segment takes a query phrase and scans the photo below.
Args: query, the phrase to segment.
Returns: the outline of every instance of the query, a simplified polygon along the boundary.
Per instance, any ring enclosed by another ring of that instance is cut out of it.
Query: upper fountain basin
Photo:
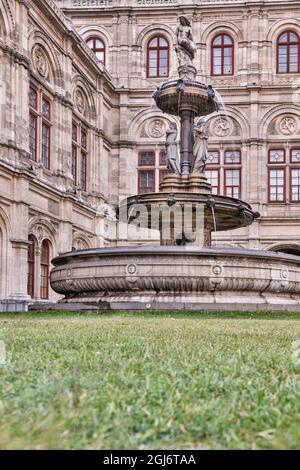
[[[155,98],[157,106],[164,112],[169,114],[178,116],[183,110],[188,109],[195,113],[196,116],[205,116],[214,113],[218,108],[217,104],[214,100],[213,95],[214,91],[205,85],[194,80],[179,81],[173,80],[165,83],[158,90]]]

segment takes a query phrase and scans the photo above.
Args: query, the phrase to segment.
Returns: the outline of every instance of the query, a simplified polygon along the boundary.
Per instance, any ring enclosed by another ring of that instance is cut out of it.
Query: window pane
[[[292,149],[291,154],[291,162],[294,163],[300,163],[300,149]]]
[[[45,168],[49,169],[50,161],[50,128],[44,123],[43,122],[42,129],[42,162]]]
[[[76,142],[77,142],[77,125],[73,123],[72,126],[72,140]]]
[[[241,163],[241,153],[242,152],[233,150],[234,151],[226,151],[225,154],[225,163],[228,164],[237,164]]]
[[[212,193],[214,194],[218,194],[219,190],[219,171],[217,170],[206,170],[206,175],[210,184],[211,184],[212,188]]]
[[[140,152],[139,157],[139,166],[155,166],[155,153],[151,151],[147,152],[148,151],[143,151],[145,152]]]
[[[222,36],[220,35],[216,37],[213,42],[213,45],[221,45],[222,41]]]
[[[269,162],[272,163],[284,163],[285,161],[285,153],[284,149],[273,149],[275,150],[270,150],[269,157]]]
[[[77,175],[77,147],[73,145],[72,148],[72,176],[75,183],[76,185]]]
[[[96,57],[99,62],[104,62],[104,52],[96,52]]]
[[[289,41],[292,42],[297,42],[299,41],[298,36],[294,33],[290,33],[290,36]]]
[[[142,193],[149,193],[154,191],[155,190],[154,177],[154,170],[142,170],[140,171],[139,172],[139,192]]]
[[[44,241],[42,244],[41,263],[41,278],[40,293],[41,299],[46,300],[48,299],[49,287],[49,272],[50,258],[49,247],[48,242]]]
[[[220,160],[219,156],[219,152],[217,151],[209,151],[208,154],[207,164],[209,165],[214,164],[219,164],[219,160]]]
[[[32,88],[30,88],[29,97],[29,103],[30,107],[36,110],[38,109],[38,96],[36,90]]]
[[[281,35],[279,39],[279,43],[284,43],[288,41],[288,35],[289,34],[285,33]]]
[[[29,135],[29,144],[30,152],[32,160],[36,160],[37,154],[37,118],[35,115],[31,114],[30,115]]]
[[[87,157],[85,153],[81,151],[80,175],[80,185],[83,191],[86,191],[87,187]]]
[[[50,120],[50,116],[51,108],[50,102],[44,98],[43,97],[42,104],[42,113],[43,117],[49,120]]]
[[[233,43],[232,39],[228,36],[226,34],[224,37],[224,45],[232,45]]]
[[[160,38],[160,47],[168,47],[168,43],[166,39],[162,38]]]
[[[158,38],[156,37],[152,39],[149,44],[149,47],[157,48],[158,46]]]

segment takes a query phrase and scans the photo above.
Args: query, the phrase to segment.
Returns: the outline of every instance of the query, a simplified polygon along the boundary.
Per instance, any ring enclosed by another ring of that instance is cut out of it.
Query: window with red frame
[[[73,122],[72,125],[72,163],[71,161],[72,167],[72,174],[73,180],[76,185],[77,181],[77,156],[78,136],[78,128],[77,124]]]
[[[42,100],[42,144],[41,161],[45,168],[50,169],[50,143],[51,123],[50,121],[51,117],[51,107],[50,103],[47,99],[43,97]]]
[[[35,255],[36,245],[34,237],[30,236],[29,235],[28,256],[28,268],[27,287],[27,291],[28,295],[32,298],[34,297],[35,275]]]
[[[50,261],[50,251],[49,242],[45,239],[42,244],[41,255],[41,273],[40,292],[40,296],[42,300],[47,300],[49,297],[49,283]]]
[[[290,151],[290,198],[291,202],[295,202],[299,203],[300,201],[300,148],[292,148]]]
[[[138,167],[139,165],[138,174],[138,191],[140,194],[147,193],[155,192],[155,151],[140,151],[138,157]]]
[[[286,153],[285,148],[272,148],[274,149],[269,149],[268,154],[268,199],[270,203],[284,203],[286,200]]]
[[[277,43],[277,73],[300,73],[300,40],[299,36],[296,32],[290,31],[286,31],[279,36]]]
[[[214,76],[233,75],[234,71],[234,43],[232,38],[227,34],[220,34],[213,39],[211,48],[212,60],[212,67],[211,74]]]
[[[30,87],[29,96],[29,145],[30,153],[32,160],[37,161],[37,137],[38,115],[38,93],[34,88]]]
[[[286,177],[285,172],[286,172],[285,168],[269,168],[269,202],[277,202],[281,203],[285,202],[285,179]]]
[[[43,165],[46,169],[50,169],[51,135],[51,101],[44,95],[42,91],[38,91],[35,87],[31,86],[29,92],[29,147],[32,160],[36,161],[40,160]],[[41,152],[39,156],[39,151]]]
[[[169,76],[169,61],[170,51],[169,42],[162,36],[157,36],[153,37],[148,43],[147,48],[147,78],[161,78]]]
[[[229,169],[225,168],[224,170],[225,182],[225,189],[224,194],[227,196],[235,198],[240,198],[241,196],[241,170],[239,169]]]
[[[90,37],[86,42],[87,46],[93,51],[96,56],[97,60],[105,65],[106,59],[106,54],[105,45],[103,41],[100,38],[96,37]]]
[[[220,192],[220,170],[218,169],[212,170],[214,169],[207,169],[205,172],[207,178],[212,187],[212,193],[215,194],[219,194]]]
[[[290,188],[291,198],[291,202],[300,202],[300,168],[291,168],[290,173]]]
[[[212,194],[218,194],[225,195],[230,197],[239,198],[241,197],[241,180],[242,162],[241,151],[237,149],[214,150],[216,149],[208,151],[206,174],[208,180],[212,186]]]
[[[88,137],[87,132],[82,126],[81,122],[77,121],[73,121],[72,126],[72,174],[73,180],[75,185],[79,185],[83,191],[87,191],[87,179],[88,157]]]

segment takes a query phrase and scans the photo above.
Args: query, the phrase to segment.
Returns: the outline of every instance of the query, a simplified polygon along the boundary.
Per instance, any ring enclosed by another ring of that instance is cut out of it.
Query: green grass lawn
[[[292,357],[292,342],[300,339],[300,314],[250,314],[182,313],[176,314],[141,312],[108,315],[60,314],[0,314],[0,339],[6,343],[7,363],[0,367],[0,449],[6,449],[211,449],[247,449],[300,448],[300,367]]]

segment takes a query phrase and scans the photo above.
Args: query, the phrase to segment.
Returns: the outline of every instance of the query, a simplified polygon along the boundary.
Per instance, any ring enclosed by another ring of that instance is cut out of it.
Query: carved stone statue
[[[176,123],[171,123],[169,128],[166,133],[167,138],[166,139],[166,150],[167,168],[176,174],[181,174],[180,167],[178,150],[177,147],[177,142],[176,144],[177,139],[178,131]]]
[[[208,137],[205,133],[205,125],[206,123],[205,118],[202,117],[194,127],[194,142],[193,155],[194,157],[193,174],[204,175],[207,160],[208,156]]]
[[[195,78],[196,70],[193,66],[193,61],[195,54],[197,48],[195,42],[194,44],[192,29],[189,19],[181,15],[179,19],[180,23],[177,28],[176,32],[177,40],[176,51],[179,67],[179,75],[181,79],[191,79]]]

